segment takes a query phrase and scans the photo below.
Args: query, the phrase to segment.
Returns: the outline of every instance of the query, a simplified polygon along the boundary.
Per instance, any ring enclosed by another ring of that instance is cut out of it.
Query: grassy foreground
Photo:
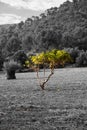
[[[34,72],[30,73],[17,73],[16,75],[17,79],[15,80],[6,80],[5,74],[0,74],[0,130],[87,130],[87,68],[67,68],[65,69],[56,69],[54,74],[47,84],[47,85],[44,91],[42,91],[38,84],[38,82],[36,78],[36,73]],[[43,78],[43,74],[41,71],[40,74]],[[47,75],[49,72],[49,70],[47,70]]]

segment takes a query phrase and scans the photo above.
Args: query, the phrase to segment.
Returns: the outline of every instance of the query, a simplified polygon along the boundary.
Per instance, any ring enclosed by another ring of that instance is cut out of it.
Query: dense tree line
[[[74,67],[87,67],[87,49],[85,52],[84,50],[80,50],[76,47],[77,48],[67,48],[63,49],[66,50],[71,56],[73,61],[72,64]]]

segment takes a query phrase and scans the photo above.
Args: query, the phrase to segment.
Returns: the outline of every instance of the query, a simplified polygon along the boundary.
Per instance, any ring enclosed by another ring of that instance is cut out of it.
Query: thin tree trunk
[[[45,81],[42,82],[42,84],[40,84],[40,86],[42,89],[43,91],[45,86],[45,85],[53,74],[55,73],[51,71],[51,72]]]
[[[38,71],[37,72],[37,78],[39,82],[39,84],[43,91],[45,86],[45,85],[53,74],[55,73],[52,71],[51,72],[47,78],[48,79],[43,79],[43,81],[41,80],[39,76]],[[45,77],[44,76],[44,78],[45,78]]]

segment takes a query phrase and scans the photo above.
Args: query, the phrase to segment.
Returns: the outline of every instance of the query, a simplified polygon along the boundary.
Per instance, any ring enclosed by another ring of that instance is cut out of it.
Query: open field
[[[44,91],[39,87],[36,77],[36,73],[35,72],[23,73],[16,73],[17,80],[6,80],[5,74],[0,74],[0,130],[87,130],[87,68],[66,68],[64,69],[56,69],[54,74],[49,81]],[[39,75],[43,76],[42,70]],[[49,71],[48,69],[47,73],[48,75]]]

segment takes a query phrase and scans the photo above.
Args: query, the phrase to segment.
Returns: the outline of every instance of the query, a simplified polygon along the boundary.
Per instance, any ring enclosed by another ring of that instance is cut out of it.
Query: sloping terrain
[[[85,0],[73,0],[73,2],[67,1],[63,3],[60,7],[56,7],[48,9],[38,17],[39,16],[32,16],[31,18],[27,18],[24,23],[22,20],[21,22],[17,24],[0,26],[0,45],[5,56],[6,54],[6,57],[9,53],[11,54],[15,53],[15,48],[21,49],[25,51],[26,52],[31,52],[29,51],[36,52],[37,52],[49,50],[54,48],[61,49],[69,47],[77,47],[80,49],[82,49],[87,50],[87,1]],[[9,48],[11,48],[13,49],[9,51]]]

